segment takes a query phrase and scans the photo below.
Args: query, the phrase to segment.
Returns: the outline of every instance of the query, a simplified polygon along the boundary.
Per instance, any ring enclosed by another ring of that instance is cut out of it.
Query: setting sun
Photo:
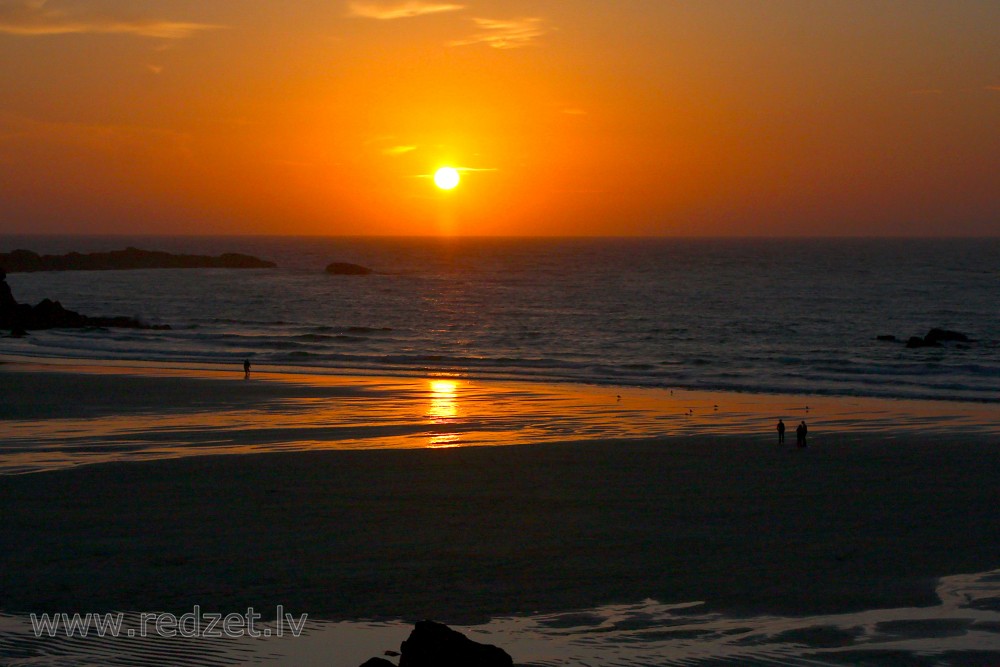
[[[460,176],[457,170],[451,167],[442,167],[435,172],[434,177],[434,181],[438,188],[445,190],[450,190],[456,187],[460,181]]]

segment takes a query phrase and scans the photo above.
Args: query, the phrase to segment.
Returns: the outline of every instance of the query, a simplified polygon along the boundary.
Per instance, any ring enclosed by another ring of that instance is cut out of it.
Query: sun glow
[[[460,181],[460,176],[457,170],[451,167],[442,167],[435,172],[434,177],[434,181],[437,187],[444,190],[450,190],[456,187]]]

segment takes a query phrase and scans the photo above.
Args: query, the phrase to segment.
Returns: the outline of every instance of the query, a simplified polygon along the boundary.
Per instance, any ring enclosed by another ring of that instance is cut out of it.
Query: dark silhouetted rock
[[[390,661],[383,658],[371,658],[359,667],[398,667]]]
[[[880,341],[893,342],[899,342],[895,335],[878,335],[876,339]]]
[[[399,667],[512,667],[513,661],[510,655],[496,646],[477,643],[445,625],[430,621],[422,621],[417,623],[409,638],[402,643]]]
[[[34,307],[17,303],[6,280],[6,273],[0,269],[0,329],[10,329],[13,336],[23,336],[29,330],[61,328],[106,327],[144,329],[170,329],[169,325],[148,325],[134,318],[121,316],[113,317],[89,317],[64,308],[60,302],[44,299]]]
[[[6,271],[2,268],[0,268],[0,312],[4,312],[15,309],[18,305],[12,294],[12,292],[9,286],[6,282]]]
[[[40,255],[29,250],[18,249],[6,254],[0,253],[0,263],[9,273],[20,272],[85,270],[118,270],[176,268],[274,268],[276,264],[252,256],[235,253],[226,253],[217,257],[201,255],[172,254],[165,252],[143,250],[129,246],[126,250],[83,254],[74,252],[63,255]]]
[[[937,328],[932,328],[924,337],[925,342],[933,343],[948,342],[961,342],[966,343],[970,342],[968,336],[960,332],[953,331]]]
[[[369,275],[374,271],[366,266],[343,262],[335,262],[328,265],[325,270],[327,274],[338,275]]]
[[[966,343],[974,342],[964,333],[937,328],[932,328],[924,337],[914,336],[907,341],[906,347],[912,348],[935,347],[933,348],[943,347],[943,343],[947,342]]]

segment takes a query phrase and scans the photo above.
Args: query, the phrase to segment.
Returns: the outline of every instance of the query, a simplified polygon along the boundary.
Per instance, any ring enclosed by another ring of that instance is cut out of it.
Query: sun
[[[457,170],[451,167],[442,167],[436,171],[433,178],[437,187],[443,190],[450,190],[456,187],[460,181],[460,176]]]

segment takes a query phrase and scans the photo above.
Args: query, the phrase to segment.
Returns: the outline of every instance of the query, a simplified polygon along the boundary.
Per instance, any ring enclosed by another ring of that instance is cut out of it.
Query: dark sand
[[[500,615],[575,610],[652,598],[664,603],[704,601],[712,608],[737,612],[820,613],[933,604],[936,578],[1000,568],[1000,448],[990,407],[809,397],[814,436],[807,450],[775,444],[772,416],[779,410],[793,431],[802,398],[690,394],[609,389],[471,383],[442,387],[427,379],[241,379],[242,372],[56,367],[44,369],[6,363],[0,371],[5,390],[0,419],[0,457],[3,471],[45,470],[28,474],[0,474],[0,612],[192,611],[284,608],[328,619],[424,618],[470,623]],[[453,447],[471,442],[519,446]]]
[[[190,611],[193,605],[221,611],[284,607],[331,619],[398,617],[471,622],[502,614],[563,610],[653,598],[665,603],[702,600],[719,609],[808,613],[933,603],[936,576],[989,570],[1000,565],[1000,449],[988,442],[874,441],[803,450],[731,438],[683,438],[658,441],[585,443],[437,450],[342,451],[201,457],[139,463],[109,463],[36,474],[1,477],[0,604],[5,612],[136,610]]]

